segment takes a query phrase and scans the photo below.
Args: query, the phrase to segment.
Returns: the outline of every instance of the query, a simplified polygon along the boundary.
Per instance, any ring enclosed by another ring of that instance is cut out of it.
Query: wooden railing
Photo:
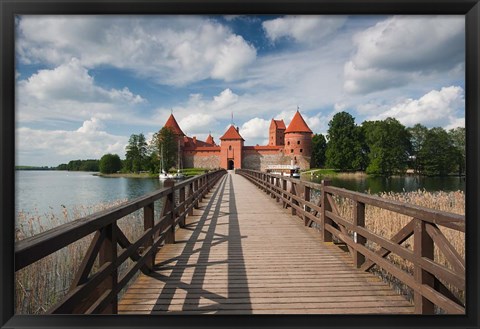
[[[465,238],[465,220],[464,216],[431,209],[331,186],[329,181],[322,181],[322,185],[287,177],[249,170],[237,169],[236,173],[244,176],[277,201],[282,203],[285,208],[290,207],[292,214],[304,220],[305,226],[311,226],[315,223],[319,229],[321,239],[325,242],[339,241],[345,245],[352,256],[354,265],[363,271],[369,271],[376,265],[413,290],[413,299],[416,314],[435,314],[435,306],[448,314],[465,314],[465,305],[451,290],[465,294],[465,261],[439,228],[444,227],[459,232]],[[409,217],[408,223],[389,239],[382,236],[365,226],[366,206],[380,208]],[[335,200],[340,198],[353,201],[352,218],[348,218],[340,213],[339,208]],[[413,265],[413,274],[386,258],[390,254],[398,256]],[[434,260],[434,248],[438,248],[446,260],[446,265]],[[404,243],[413,236],[413,249]],[[318,201],[312,203],[311,198],[315,189]]]
[[[118,294],[138,271],[147,273],[152,270],[156,253],[162,245],[175,242],[175,230],[177,226],[183,227],[187,216],[192,215],[193,210],[212,187],[227,171],[220,170],[188,179],[170,187],[166,187],[120,205],[65,224],[45,232],[17,242],[15,246],[15,272],[93,233],[94,236],[68,292],[56,305],[49,309],[47,313],[83,313],[87,314],[102,313],[106,314],[117,313]],[[117,220],[143,208],[144,233],[135,241],[131,242],[117,225]],[[164,199],[159,222],[155,223],[154,216],[154,201]],[[124,274],[120,275],[118,269],[128,258],[133,261]],[[98,257],[98,269],[91,275],[92,269]]]

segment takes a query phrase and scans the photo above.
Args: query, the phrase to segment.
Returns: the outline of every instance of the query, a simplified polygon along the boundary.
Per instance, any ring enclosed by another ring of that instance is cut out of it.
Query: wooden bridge
[[[181,182],[104,212],[95,214],[16,243],[16,271],[91,233],[95,235],[68,293],[48,313],[193,314],[296,314],[406,314],[410,313],[429,314],[441,312],[465,315],[465,305],[457,296],[465,291],[465,261],[446,239],[439,226],[462,232],[466,231],[464,216],[437,211],[329,186],[328,182],[315,184],[280,176],[245,170],[227,173],[220,170]],[[388,239],[375,233],[365,225],[365,206],[387,209],[413,218],[398,233]],[[144,234],[135,241],[129,241],[116,224],[119,219],[143,207],[144,211]],[[372,269],[386,273],[413,292],[412,302],[372,273]],[[337,208],[335,199],[341,197],[352,201],[351,219]],[[390,259],[393,254],[413,264],[413,274]],[[441,264],[434,258],[434,246],[444,254],[449,264]],[[154,202],[163,200],[162,212],[156,216]],[[118,269],[128,258],[133,263],[125,270]],[[413,247],[404,242],[413,236]]]

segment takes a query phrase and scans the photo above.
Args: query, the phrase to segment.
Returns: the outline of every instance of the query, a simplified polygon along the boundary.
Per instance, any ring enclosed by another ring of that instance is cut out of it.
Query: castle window
[[[303,149],[300,149],[300,153],[304,152],[303,151]]]
[[[297,141],[297,145],[300,145],[300,141]]]
[[[232,150],[232,146],[230,144],[229,149],[230,150]]]
[[[289,142],[288,140],[287,145],[290,145],[290,141]]]
[[[291,153],[295,152],[293,151],[295,150],[291,149]]]

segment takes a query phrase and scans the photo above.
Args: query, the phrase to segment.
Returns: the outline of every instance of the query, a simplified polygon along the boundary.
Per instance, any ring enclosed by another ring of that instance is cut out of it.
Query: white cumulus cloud
[[[345,63],[344,70],[345,79],[344,86],[345,90],[350,93],[367,93],[405,85],[413,80],[436,74],[445,74],[451,71],[460,77],[463,71],[458,69],[464,61],[465,25],[465,16],[393,16],[373,26],[354,35],[353,40],[355,50],[351,59]]]
[[[114,117],[122,121],[122,116],[131,116],[127,114],[138,105],[147,102],[144,98],[131,92],[127,87],[120,89],[108,89],[98,86],[88,71],[77,59],[73,58],[68,62],[52,69],[43,69],[24,80],[18,81],[16,89],[17,111],[19,119],[23,122],[37,121],[51,118],[57,120],[84,120],[93,116],[104,119]],[[124,118],[125,122],[129,120]]]
[[[418,99],[406,99],[399,103],[392,106],[387,110],[369,118],[373,120],[380,120],[389,117],[393,117],[397,119],[406,126],[412,126],[418,122],[429,127],[434,127],[438,126],[446,128],[450,128],[460,126],[464,126],[464,107],[465,101],[463,88],[456,86],[443,87],[439,90],[432,90]]]
[[[110,153],[118,154],[122,158],[124,157],[125,147],[128,141],[128,137],[114,135],[104,131],[104,125],[100,119],[94,117],[84,122],[81,127],[75,130],[56,130],[36,129],[25,127],[20,127],[16,129],[16,145],[17,163],[21,164],[40,165],[56,166],[61,163],[66,163],[71,160],[78,159],[99,159],[103,154]]]
[[[230,81],[242,76],[242,69],[256,59],[256,49],[240,36],[235,34],[228,28],[214,21],[193,16],[162,16],[162,20],[157,17],[135,16],[68,16],[22,16],[17,25],[17,54],[23,63],[49,63],[57,66],[67,62],[73,57],[78,58],[88,69],[105,65],[128,70],[133,73],[160,83],[178,86],[210,78]]]
[[[335,32],[344,25],[346,18],[345,16],[310,16],[307,15],[303,16],[287,16],[266,21],[262,24],[268,38],[273,42],[274,42],[282,38],[291,38],[297,42],[302,43],[312,43],[317,42]]]
[[[268,144],[268,136],[270,123],[271,121],[256,117],[242,124],[239,130],[242,137],[251,141],[255,144],[264,145]]]

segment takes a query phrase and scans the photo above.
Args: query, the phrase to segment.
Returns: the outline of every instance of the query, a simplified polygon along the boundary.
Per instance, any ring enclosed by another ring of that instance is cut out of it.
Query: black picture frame
[[[0,246],[0,328],[123,328],[183,328],[190,327],[207,328],[226,327],[299,328],[308,327],[353,328],[422,328],[426,327],[447,328],[479,328],[479,323],[479,225],[479,177],[480,83],[480,5],[478,0],[305,0],[298,1],[290,0],[227,1],[223,0],[147,0],[139,1],[129,0],[119,1],[99,0],[72,1],[62,0],[0,0],[1,38],[0,134],[0,230],[2,237]],[[14,84],[15,78],[14,27],[14,16],[24,14],[173,14],[458,14],[466,16],[466,73],[465,96],[467,156],[466,207],[467,287],[466,316],[359,316],[310,315],[288,316],[141,316],[134,315],[82,316],[69,315],[37,316],[14,315],[14,217],[15,188],[14,184],[15,140]]]

